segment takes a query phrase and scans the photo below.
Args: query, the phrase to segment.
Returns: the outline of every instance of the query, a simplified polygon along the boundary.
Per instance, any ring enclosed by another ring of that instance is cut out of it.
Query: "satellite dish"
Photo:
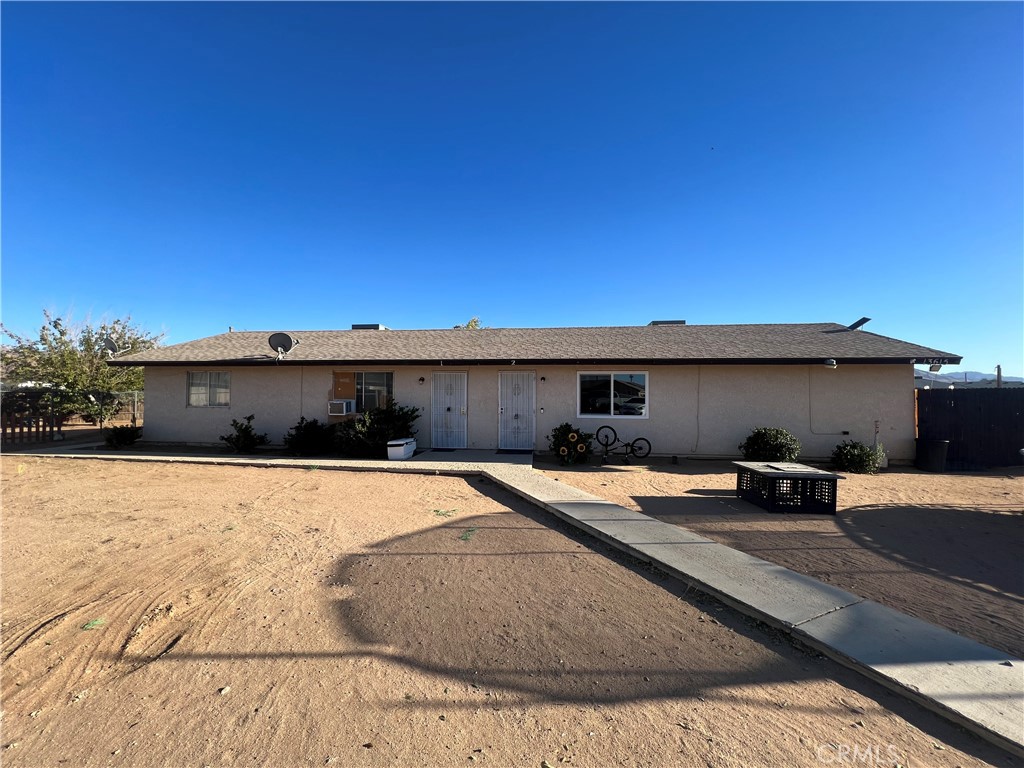
[[[129,352],[131,348],[130,346],[123,350],[118,347],[116,342],[110,337],[106,337],[102,344],[103,348],[107,354],[108,359],[112,359],[116,356]]]
[[[270,335],[268,341],[269,345],[277,354],[277,360],[280,361],[290,351],[299,344],[299,341],[288,334],[283,332],[277,332]]]

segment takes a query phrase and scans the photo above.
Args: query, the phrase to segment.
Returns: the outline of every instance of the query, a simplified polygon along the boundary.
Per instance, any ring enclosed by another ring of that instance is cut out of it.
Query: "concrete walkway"
[[[74,451],[58,446],[19,454],[115,460],[308,468],[483,476],[584,531],[759,620],[787,632],[818,651],[904,695],[1016,755],[1024,758],[1024,661],[882,605],[699,536],[679,526],[662,522],[573,488],[532,469],[532,455],[508,455],[487,451],[424,452],[405,462],[196,455],[151,452],[97,451],[86,445]]]

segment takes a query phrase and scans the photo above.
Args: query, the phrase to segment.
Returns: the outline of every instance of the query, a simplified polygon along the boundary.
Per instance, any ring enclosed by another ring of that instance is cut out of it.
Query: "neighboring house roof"
[[[1000,388],[1004,389],[1017,388],[1024,388],[1024,382],[1014,381],[1003,381],[998,387],[995,379],[962,383],[958,383],[954,382],[948,385],[932,385],[933,389],[951,388],[960,389],[993,389]]]
[[[269,331],[231,332],[184,343],[161,347],[109,361],[114,366],[307,365],[417,365],[548,364],[656,365],[673,364],[809,364],[834,359],[839,363],[926,363],[959,364],[960,356],[832,323],[810,324],[718,325],[658,325],[615,327],[401,330],[289,331],[300,342],[279,362],[268,344]]]

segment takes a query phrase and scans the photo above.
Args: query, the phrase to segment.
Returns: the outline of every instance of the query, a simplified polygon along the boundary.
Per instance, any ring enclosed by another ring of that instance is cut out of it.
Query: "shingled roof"
[[[696,364],[810,364],[834,358],[839,363],[928,363],[959,364],[960,356],[832,323],[810,324],[708,325],[660,325],[613,327],[310,331],[289,331],[300,342],[280,362],[268,344],[269,331],[230,332],[193,341],[158,348],[112,360],[109,364],[121,366],[368,365],[600,364],[631,365]]]

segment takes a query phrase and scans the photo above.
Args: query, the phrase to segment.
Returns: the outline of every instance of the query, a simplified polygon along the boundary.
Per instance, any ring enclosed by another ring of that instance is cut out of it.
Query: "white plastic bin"
[[[389,441],[387,445],[388,457],[389,460],[406,460],[413,456],[416,448],[416,439],[409,437]]]

